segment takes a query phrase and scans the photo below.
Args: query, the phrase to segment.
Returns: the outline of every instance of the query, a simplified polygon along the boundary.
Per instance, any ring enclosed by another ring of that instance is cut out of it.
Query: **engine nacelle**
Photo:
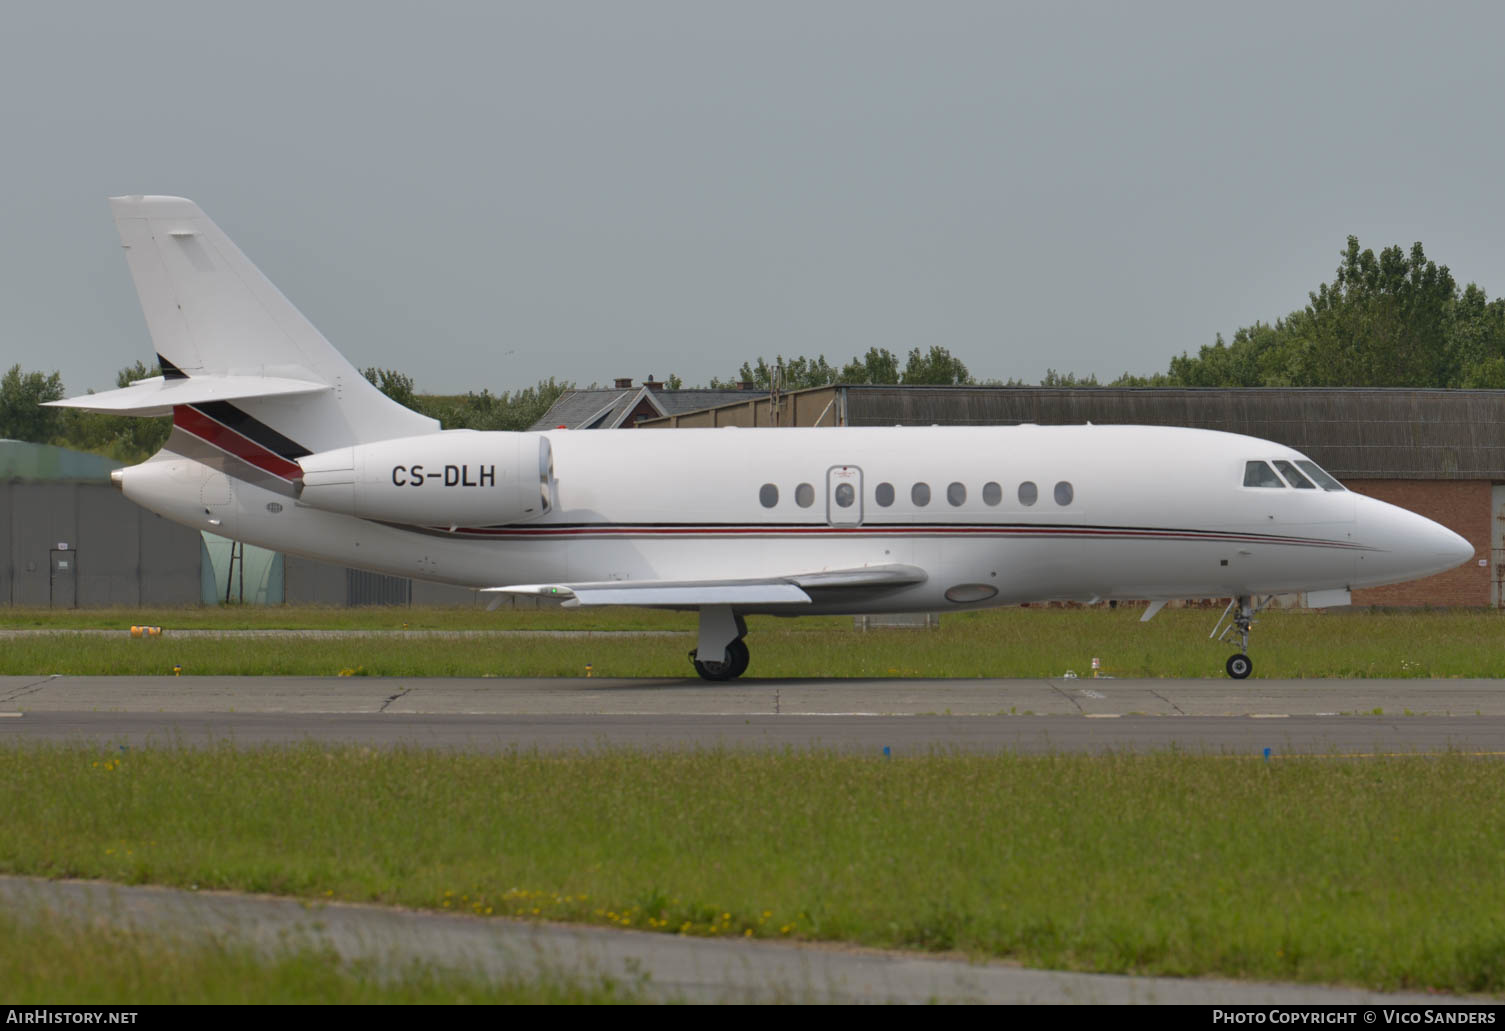
[[[300,459],[303,475],[298,501],[311,507],[381,521],[433,526],[488,526],[526,521],[544,515],[553,506],[553,461],[549,440],[541,434],[496,431],[453,430],[336,449]]]

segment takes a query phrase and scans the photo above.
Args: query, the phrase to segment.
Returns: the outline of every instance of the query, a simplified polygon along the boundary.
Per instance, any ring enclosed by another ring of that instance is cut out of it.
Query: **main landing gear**
[[[701,678],[710,681],[724,681],[734,679],[747,670],[750,658],[749,649],[743,640],[739,639],[734,641],[726,648],[723,661],[717,662],[703,662],[698,657],[698,649],[691,652],[690,656],[693,666]]]
[[[1274,600],[1272,596],[1256,607],[1251,596],[1245,595],[1233,598],[1209,636],[1225,641],[1230,634],[1237,633],[1240,640],[1240,652],[1229,657],[1225,665],[1226,671],[1230,678],[1240,680],[1247,678],[1252,672],[1253,664],[1247,653],[1250,633],[1255,615]],[[1225,628],[1224,621],[1231,617],[1231,619]]]
[[[689,657],[698,675],[707,681],[726,681],[741,676],[748,667],[750,655],[744,639],[748,628],[742,617],[724,606],[708,606],[700,609],[699,635],[697,648],[689,653]],[[701,657],[719,655],[720,659],[712,660]]]

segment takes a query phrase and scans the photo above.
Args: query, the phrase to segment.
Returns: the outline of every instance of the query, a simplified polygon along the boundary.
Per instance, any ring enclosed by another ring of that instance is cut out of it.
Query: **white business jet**
[[[1052,600],[1149,599],[1148,620],[1169,598],[1232,598],[1213,633],[1240,639],[1226,671],[1240,680],[1251,673],[1248,636],[1261,597],[1305,591],[1314,606],[1348,603],[1350,589],[1418,578],[1454,567],[1474,555],[1466,539],[1417,514],[1347,491],[1303,453],[1257,438],[1203,430],[1133,426],[716,429],[645,432],[451,432],[385,397],[349,364],[192,201],[170,196],[112,198],[113,212],[164,376],[55,404],[116,414],[173,416],[172,436],[151,460],[113,474],[125,496],[168,519],[269,548],[393,575],[562,600],[566,606],[635,605],[699,611],[699,635],[692,665],[706,680],[731,680],[748,668],[745,615],[943,611]]]

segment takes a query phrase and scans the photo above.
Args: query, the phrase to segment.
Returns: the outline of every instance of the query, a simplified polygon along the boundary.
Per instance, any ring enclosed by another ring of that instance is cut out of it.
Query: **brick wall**
[[[1407,606],[1459,606],[1488,607],[1491,603],[1491,565],[1478,566],[1478,559],[1491,559],[1492,485],[1490,481],[1406,480],[1346,480],[1345,485],[1356,492],[1402,507],[1442,524],[1470,541],[1475,546],[1475,558],[1466,564],[1436,576],[1400,584],[1353,591],[1354,605]]]

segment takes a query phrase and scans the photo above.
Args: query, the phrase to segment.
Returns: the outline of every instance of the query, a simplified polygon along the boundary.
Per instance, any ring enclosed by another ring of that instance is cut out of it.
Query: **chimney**
[[[618,389],[630,389],[632,386],[632,378],[617,378],[615,381],[615,387]]]
[[[643,386],[651,391],[661,391],[664,387],[663,383],[654,379],[651,372],[649,376],[644,382]]]

